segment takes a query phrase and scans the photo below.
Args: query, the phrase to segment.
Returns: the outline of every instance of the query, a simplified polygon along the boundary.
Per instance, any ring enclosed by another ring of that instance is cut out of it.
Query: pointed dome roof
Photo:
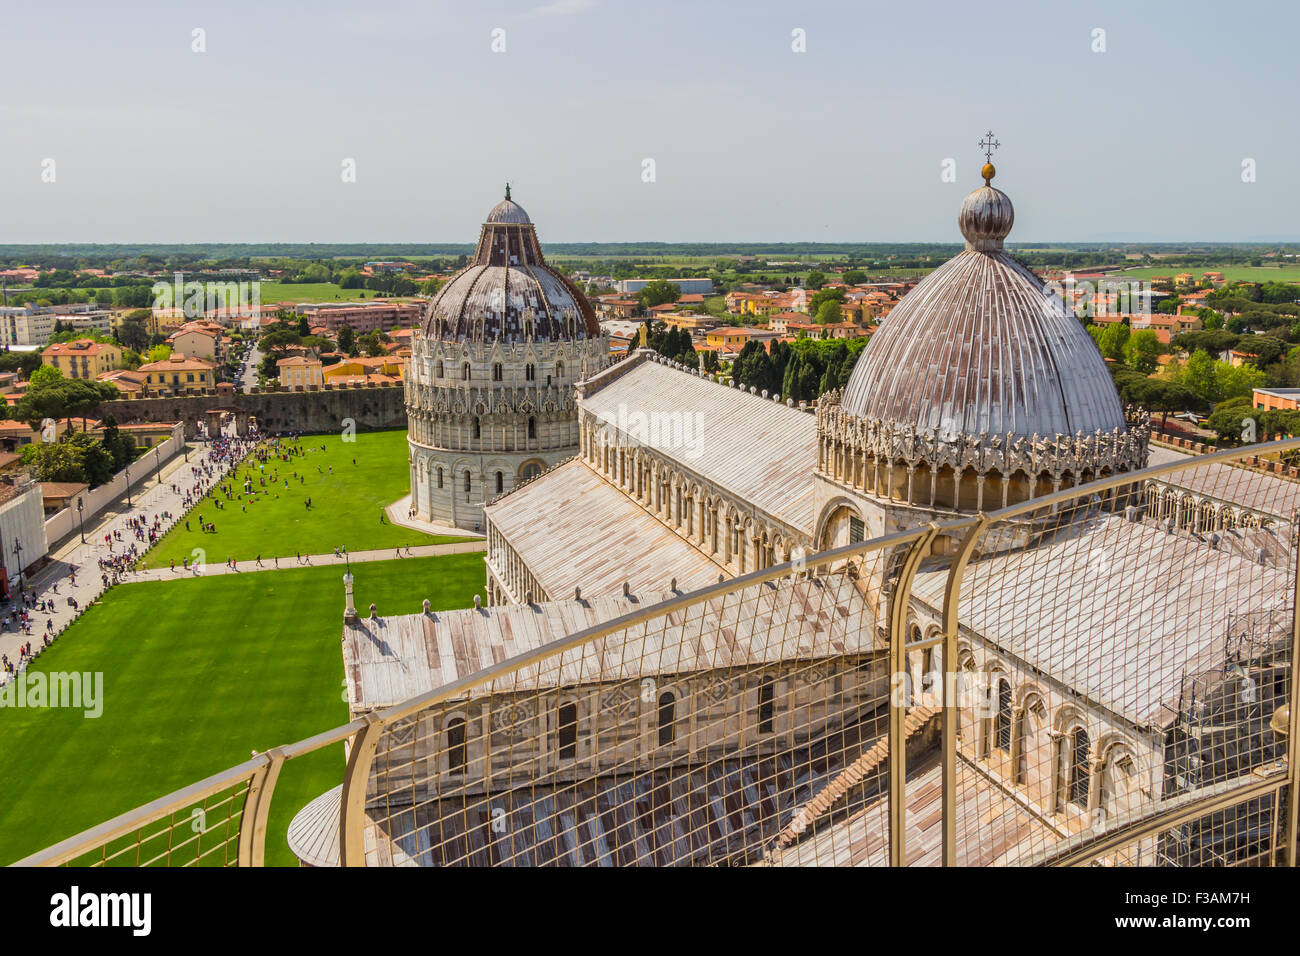
[[[593,338],[601,334],[594,310],[578,288],[566,277],[546,265],[534,227],[524,209],[511,199],[508,184],[505,199],[493,208],[484,222],[473,261],[444,284],[425,310],[422,327],[424,336],[456,341],[521,341],[529,336],[541,342]]]
[[[1003,241],[1015,220],[1010,198],[989,184],[994,171],[990,163],[984,168],[986,183],[966,197],[958,218],[967,249],[921,280],[886,317],[857,362],[842,399],[844,410],[858,417],[932,433],[942,443],[981,435],[1052,436],[1126,429],[1123,408],[1100,351],[1077,318],[1030,271],[1003,252]]]
[[[491,224],[498,223],[513,224],[530,224],[530,220],[525,210],[510,198],[510,187],[508,182],[506,186],[505,198],[492,209],[484,222]]]

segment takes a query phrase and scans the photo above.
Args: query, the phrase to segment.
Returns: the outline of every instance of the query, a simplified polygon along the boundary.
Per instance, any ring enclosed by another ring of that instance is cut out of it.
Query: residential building
[[[276,363],[279,376],[280,385],[287,388],[298,387],[318,387],[324,384],[323,367],[321,359],[300,355],[295,355],[280,360]]]
[[[215,384],[215,364],[201,359],[190,358],[182,353],[175,352],[165,360],[142,365],[138,371],[146,375],[145,386],[147,395],[162,395],[183,394],[192,390],[213,388]]]
[[[118,367],[123,359],[121,347],[107,343],[96,342],[88,337],[64,343],[56,343],[45,348],[41,354],[44,363],[61,370],[63,377],[90,380],[98,379],[100,375]]]
[[[187,323],[168,335],[167,342],[175,352],[180,352],[186,355],[219,363],[222,359],[223,351],[222,347],[223,327],[206,319]]]
[[[0,307],[0,346],[6,347],[21,346],[43,346],[47,344],[54,330],[54,315],[22,307]]]

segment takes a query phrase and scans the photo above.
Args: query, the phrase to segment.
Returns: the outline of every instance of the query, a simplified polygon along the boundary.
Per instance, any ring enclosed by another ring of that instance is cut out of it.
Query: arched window
[[[558,757],[562,760],[572,760],[577,758],[577,740],[578,718],[576,703],[570,702],[559,706],[557,716],[557,731]]]
[[[467,470],[464,474],[464,490],[466,495],[466,499],[468,502],[471,489],[471,473]]]
[[[441,360],[436,364],[435,376],[439,378],[444,377],[444,364]]]
[[[444,473],[442,467],[438,467],[437,472],[437,487],[441,490],[444,486]]]
[[[497,494],[501,494],[503,491],[503,472],[497,471],[495,478],[495,490]]]
[[[466,724],[464,719],[458,717],[450,720],[447,725],[446,736],[447,770],[452,773],[463,773],[467,767],[467,757]]]
[[[530,439],[536,439],[536,422],[535,418],[530,416],[527,423],[527,437]]]
[[[467,362],[462,366],[463,378],[466,382],[471,380],[471,364]]]
[[[659,696],[657,721],[659,746],[668,745],[673,743],[675,735],[675,696],[670,692],[665,692]]]
[[[521,480],[527,481],[537,477],[542,473],[541,466],[535,462],[529,462],[523,466],[520,476]]]
[[[996,748],[1009,753],[1011,749],[1012,733],[1012,696],[1011,687],[1008,681],[1000,679],[997,684],[998,704],[993,729],[993,743]]]
[[[526,381],[535,381],[536,373],[535,365],[532,363],[527,363],[525,367],[525,375]]]
[[[774,690],[772,678],[765,678],[759,687],[759,716],[758,729],[760,734],[771,734],[774,729]]]
[[[1089,738],[1084,726],[1076,726],[1067,738],[1069,744],[1067,794],[1068,801],[1086,810],[1088,805],[1090,777],[1089,760]]]
[[[497,382],[502,381],[503,376],[501,363],[494,363],[492,369],[492,380]]]
[[[478,440],[481,436],[481,422],[479,418],[475,417],[473,424],[473,438]]]
[[[562,361],[557,361],[555,369],[555,374],[557,378],[563,377],[564,373],[564,365]]]

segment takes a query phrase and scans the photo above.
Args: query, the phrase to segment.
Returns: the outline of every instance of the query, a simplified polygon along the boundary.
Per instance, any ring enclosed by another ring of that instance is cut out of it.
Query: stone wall
[[[238,410],[241,420],[247,416],[255,417],[261,431],[330,432],[340,430],[350,418],[358,430],[405,428],[407,422],[403,387],[399,384],[381,386],[296,388],[292,390],[256,390],[251,393],[220,394],[207,390],[183,396],[117,400],[101,404],[96,412],[99,418],[111,413],[120,424],[183,421],[187,439],[196,436],[198,423],[212,410]]]

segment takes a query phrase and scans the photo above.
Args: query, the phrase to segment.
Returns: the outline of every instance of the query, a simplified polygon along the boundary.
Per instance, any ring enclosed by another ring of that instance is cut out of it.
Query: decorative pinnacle
[[[987,162],[991,163],[991,157],[993,152],[1001,145],[995,138],[991,130],[986,133],[985,138],[981,139],[977,145],[985,152]]]
[[[991,129],[977,145],[985,152],[986,162],[981,171],[986,186],[991,185],[991,179],[996,175],[996,169],[991,162],[992,153],[1000,146],[1000,142],[995,139]]]
[[[511,199],[510,189],[510,185],[507,181],[505,188],[505,198],[507,201]]]

